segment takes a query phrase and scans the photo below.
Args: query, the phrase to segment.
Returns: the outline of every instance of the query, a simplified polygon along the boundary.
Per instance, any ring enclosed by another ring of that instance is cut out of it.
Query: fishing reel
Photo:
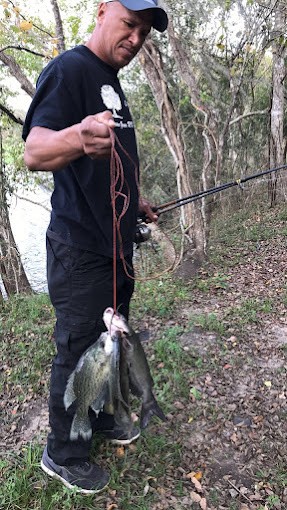
[[[137,221],[135,236],[135,238],[134,242],[137,244],[139,244],[148,240],[151,236],[151,230],[146,223],[145,223],[139,218]]]

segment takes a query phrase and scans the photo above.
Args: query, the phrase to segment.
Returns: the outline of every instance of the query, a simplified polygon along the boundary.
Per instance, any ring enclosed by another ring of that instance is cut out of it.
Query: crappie
[[[110,332],[104,332],[94,344],[86,350],[79,360],[75,369],[70,376],[68,380],[64,396],[64,403],[66,411],[76,399],[77,405],[76,412],[71,426],[70,437],[71,440],[77,440],[80,436],[85,440],[89,440],[92,436],[92,429],[88,413],[90,406],[97,415],[103,407],[105,402],[111,399],[112,387],[113,383],[111,382],[112,366],[116,364],[119,356],[119,347],[118,336],[113,337]]]
[[[112,308],[107,308],[102,316],[107,329],[113,325],[115,329],[117,328],[125,334],[122,341],[122,355],[126,361],[128,371],[129,385],[131,392],[142,400],[142,405],[140,421],[141,428],[145,428],[153,415],[158,416],[161,420],[166,421],[166,417],[157,402],[152,390],[154,384],[146,357],[138,335],[131,328],[124,317],[120,313],[115,314]]]

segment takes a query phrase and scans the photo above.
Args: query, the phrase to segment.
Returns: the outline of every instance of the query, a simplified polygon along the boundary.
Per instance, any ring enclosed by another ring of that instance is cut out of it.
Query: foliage
[[[163,319],[167,319],[172,315],[174,306],[176,303],[188,298],[188,288],[181,282],[174,281],[168,274],[160,279],[151,280],[137,284],[136,282],[136,291],[132,303],[132,309],[134,309],[136,314],[136,318],[138,318],[138,309],[143,317],[146,314],[152,314]]]

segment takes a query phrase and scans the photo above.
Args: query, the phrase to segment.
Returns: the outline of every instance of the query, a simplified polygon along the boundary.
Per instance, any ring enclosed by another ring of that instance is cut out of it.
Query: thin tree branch
[[[256,111],[252,112],[248,112],[241,115],[234,119],[229,122],[229,126],[230,126],[236,123],[245,118],[256,115],[263,115],[269,113],[269,109],[265,109],[265,110]]]
[[[13,193],[13,194],[17,199],[26,201],[27,202],[31,203],[40,207],[41,207],[50,213],[52,209],[43,204],[39,202],[33,200],[26,197],[21,196],[16,193]]]
[[[0,60],[9,68],[11,75],[15,77],[18,81],[20,84],[22,89],[31,97],[33,97],[35,93],[35,88],[23,72],[21,68],[14,58],[10,55],[6,55],[4,52],[0,52]]]
[[[57,0],[50,0],[51,2],[55,20],[55,24],[57,43],[57,48],[60,54],[61,53],[66,50],[65,49],[65,39],[64,34],[63,25],[61,17],[60,10],[58,5]]]
[[[23,47],[19,45],[9,45],[5,47],[0,49],[0,52],[3,52],[8,49],[14,49],[18,50],[25,51],[32,54],[36,56],[40,56],[41,57],[46,58],[46,55],[36,52],[27,48]]]
[[[34,27],[40,31],[40,32],[44,33],[50,37],[54,37],[54,35],[38,26],[33,22],[33,27]],[[17,6],[10,0],[7,1],[12,5],[13,9],[17,10]],[[26,17],[20,13],[19,14],[19,15],[23,20],[28,21]]]
[[[4,113],[14,122],[18,124],[23,125],[24,123],[24,121],[18,117],[17,117],[9,110],[2,104],[0,102],[0,110]]]

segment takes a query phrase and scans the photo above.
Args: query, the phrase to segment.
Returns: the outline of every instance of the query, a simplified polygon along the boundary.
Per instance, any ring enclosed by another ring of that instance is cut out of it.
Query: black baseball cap
[[[154,13],[152,26],[159,32],[164,32],[168,25],[168,19],[167,14],[163,8],[158,5],[158,0],[117,0],[126,8],[132,11],[139,11],[149,9],[154,9]],[[103,0],[105,4],[115,0]]]

